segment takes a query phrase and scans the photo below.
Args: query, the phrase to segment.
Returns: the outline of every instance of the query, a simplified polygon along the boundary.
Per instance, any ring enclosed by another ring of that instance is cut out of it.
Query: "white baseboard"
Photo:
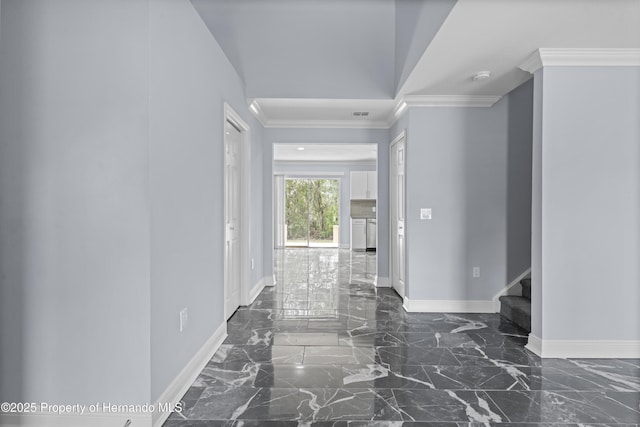
[[[376,276],[375,282],[374,282],[376,287],[383,288],[387,288],[391,287],[390,277],[378,276]]]
[[[15,414],[4,414],[0,415],[0,426],[5,427],[85,427],[89,426],[94,427],[122,427],[130,420],[130,427],[152,427],[152,415],[148,413],[141,414],[137,413],[89,413],[79,414],[79,413],[59,415],[54,413],[42,412],[35,413]]]
[[[345,243],[347,244],[342,243],[344,244],[340,244],[339,247],[341,249],[350,249],[350,243]]]
[[[528,342],[525,348],[529,350],[535,354],[541,357],[542,357],[542,340],[538,337],[530,333],[528,337]]]
[[[499,297],[507,295],[521,295],[522,289],[520,281],[526,277],[531,273],[531,268],[528,268],[500,291],[493,298],[495,309],[495,313],[499,313],[501,308]]]
[[[148,411],[138,412],[104,412],[101,407],[96,410],[90,409],[90,405],[85,406],[84,413],[77,411],[65,414],[59,414],[52,411],[38,411],[33,413],[13,414],[0,413],[0,426],[10,427],[124,427],[129,420],[129,427],[160,427],[166,420],[172,411],[163,411],[160,407],[172,408],[176,406],[227,336],[226,329],[226,321],[220,326],[188,363],[176,377],[153,405],[147,405]]]
[[[490,300],[489,301],[479,300],[411,300],[407,297],[405,297],[403,306],[406,312],[434,312],[438,313],[442,312],[447,313],[494,313],[494,302]]]
[[[541,357],[548,358],[640,358],[640,340],[544,340],[530,333],[526,348]]]
[[[261,278],[255,286],[250,290],[249,297],[249,303],[246,305],[249,305],[254,302],[256,298],[264,288],[266,286],[273,286],[272,282],[273,278],[266,276],[262,278]]]
[[[159,403],[169,403],[173,406],[180,402],[180,400],[218,349],[227,336],[227,323],[223,322],[182,370],[174,379],[157,400],[155,405],[157,408]],[[152,419],[152,423],[153,427],[160,427],[166,420],[169,416],[171,412],[154,411]]]

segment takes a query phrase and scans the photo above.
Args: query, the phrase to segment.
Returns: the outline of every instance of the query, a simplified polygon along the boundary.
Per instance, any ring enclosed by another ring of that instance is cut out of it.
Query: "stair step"
[[[522,296],[530,300],[531,298],[531,278],[525,278],[520,281],[520,283],[522,286]]]
[[[499,298],[501,305],[500,314],[504,317],[526,330],[530,332],[531,330],[531,300],[521,296],[503,296]]]

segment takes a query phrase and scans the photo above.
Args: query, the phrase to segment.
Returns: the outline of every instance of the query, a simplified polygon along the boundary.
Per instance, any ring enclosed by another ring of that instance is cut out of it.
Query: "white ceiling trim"
[[[458,95],[406,95],[403,99],[406,104],[410,107],[490,107],[500,100],[502,96]]]
[[[521,69],[526,72],[533,73],[544,66],[640,66],[640,49],[634,48],[602,48],[598,49],[588,48],[566,49],[568,48],[540,48],[529,56],[519,67]]]
[[[503,97],[501,96],[457,95],[406,95],[399,99],[395,106],[385,119],[372,121],[364,120],[279,120],[269,119],[260,106],[258,100],[250,100],[249,104],[251,111],[265,128],[357,128],[380,129],[388,129],[407,111],[408,107],[491,107]]]
[[[350,120],[267,120],[263,125],[267,128],[353,128],[376,129],[386,129],[389,127],[387,121],[372,121]]]
[[[249,100],[248,99],[249,109],[258,120],[264,127],[267,127],[268,121],[268,119],[261,108],[259,104],[256,100]]]

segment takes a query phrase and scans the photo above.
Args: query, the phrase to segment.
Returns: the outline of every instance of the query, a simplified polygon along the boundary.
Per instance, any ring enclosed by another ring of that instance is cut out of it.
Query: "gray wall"
[[[378,276],[387,278],[389,274],[388,265],[388,239],[389,235],[388,224],[388,163],[389,131],[385,129],[300,129],[266,128],[263,135],[264,152],[263,163],[263,183],[264,201],[263,244],[264,268],[266,276],[273,274],[273,160],[272,147],[273,143],[307,143],[311,142],[326,143],[342,142],[347,143],[376,143],[378,147],[378,163],[377,167],[378,177],[378,247],[377,251],[378,259]]]
[[[151,64],[150,87],[151,287],[151,397],[155,400],[223,321],[224,280],[224,225],[223,202],[224,198],[223,103],[228,102],[252,128],[252,249],[256,262],[252,277],[252,286],[262,278],[262,189],[260,184],[262,164],[261,127],[248,112],[241,80],[188,0],[154,0],[150,5]],[[189,311],[189,327],[179,333],[179,311],[186,307]]]
[[[640,125],[640,67],[547,67],[536,73],[536,127],[534,173],[534,261],[533,288],[539,287],[534,297],[540,298],[544,311],[539,308],[533,312],[533,334],[546,340],[640,340],[640,266]]]
[[[368,99],[375,98],[388,99],[394,97],[394,1],[332,0],[309,0],[304,2],[285,0],[216,0],[191,0],[234,65],[247,84],[246,93],[248,98],[277,98]],[[364,31],[354,33],[355,20]]]
[[[412,299],[439,300],[488,300],[506,283],[506,240],[507,106],[505,101],[491,108],[417,108],[410,111],[410,134],[407,144],[407,167],[406,171],[407,211],[407,296]],[[433,220],[420,221],[419,208],[433,208]],[[480,266],[482,278],[472,279],[472,266]]]
[[[532,189],[532,158],[533,118],[533,78],[511,92],[506,99],[508,106],[508,142],[507,165],[507,283],[510,283],[531,267],[531,229]]]
[[[148,402],[149,398],[150,367],[148,151],[147,82],[148,2],[144,0],[89,1],[83,0],[6,0],[2,1],[0,67],[0,274],[2,330],[1,401],[14,401],[89,403],[99,401],[118,403]]]
[[[531,322],[532,334],[542,338],[542,319],[543,303],[541,282],[542,278],[542,167],[542,136],[543,104],[542,100],[543,92],[543,76],[544,70],[540,69],[534,73],[533,110],[533,132],[532,155],[532,242],[531,277],[532,281],[531,296]]]
[[[279,162],[274,162],[274,173],[295,176],[305,176],[298,173],[303,171],[316,173],[320,172],[337,173],[343,174],[334,177],[340,179],[339,211],[340,215],[339,222],[340,227],[339,238],[339,242],[340,246],[350,247],[350,171],[376,171],[376,163],[363,163],[359,164],[355,163],[311,163]],[[291,175],[292,171],[297,174]]]
[[[532,99],[531,84],[527,84],[505,97],[491,108],[410,108],[392,129],[391,136],[396,137],[403,129],[407,129],[406,201],[407,259],[407,297],[418,300],[491,300],[511,279],[529,268],[530,218],[526,200],[531,194],[530,150],[531,146],[531,109]],[[433,220],[419,220],[419,208],[433,208]],[[476,266],[481,268],[481,278],[472,278],[472,269]]]
[[[395,88],[397,93],[419,60],[455,5],[458,0],[395,0]]]
[[[108,2],[97,0],[6,0],[2,1],[0,63],[0,309],[2,336],[0,397],[2,401],[143,403],[155,400],[223,321],[223,102],[228,101],[252,128],[252,251],[257,263],[252,275],[253,285],[262,277],[262,128],[247,111],[242,83],[188,0],[115,0]],[[189,310],[189,326],[181,335],[178,331],[178,311],[186,306]]]

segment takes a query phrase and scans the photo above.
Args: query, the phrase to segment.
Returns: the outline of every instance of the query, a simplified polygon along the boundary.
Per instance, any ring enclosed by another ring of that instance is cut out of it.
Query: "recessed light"
[[[491,75],[490,71],[479,71],[481,72],[477,72],[473,77],[473,80],[476,81],[480,81],[488,79],[492,76]]]
[[[297,147],[297,149],[301,151],[305,150],[305,147]]]

